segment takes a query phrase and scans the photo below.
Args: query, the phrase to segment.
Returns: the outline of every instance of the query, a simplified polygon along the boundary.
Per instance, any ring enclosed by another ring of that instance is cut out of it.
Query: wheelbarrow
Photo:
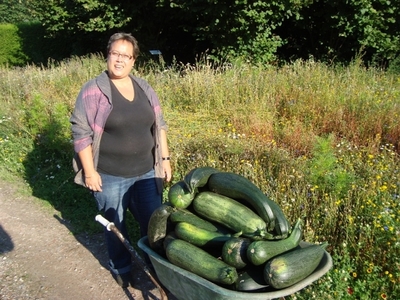
[[[166,289],[179,300],[233,300],[265,300],[280,299],[293,294],[311,284],[327,273],[332,266],[332,259],[329,253],[325,251],[324,255],[317,269],[308,277],[294,285],[284,289],[278,290],[273,290],[262,292],[244,292],[236,291],[225,288],[172,264],[164,257],[153,251],[149,245],[147,235],[138,241],[138,247],[148,254],[157,274],[158,278]],[[300,247],[306,247],[309,243],[301,241]]]
[[[152,271],[147,265],[142,258],[136,251],[127,239],[123,235],[118,229],[113,222],[110,222],[101,215],[96,215],[95,220],[101,224],[109,231],[111,231],[116,234],[116,235],[128,250],[132,256],[133,261],[139,268],[143,270],[153,283],[159,291],[161,296],[161,300],[168,300],[166,293],[159,282],[157,280],[155,275]]]

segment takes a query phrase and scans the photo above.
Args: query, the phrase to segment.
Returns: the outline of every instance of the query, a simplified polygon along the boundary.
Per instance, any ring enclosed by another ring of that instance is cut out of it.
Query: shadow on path
[[[14,244],[10,236],[4,229],[0,223],[0,255],[11,251],[14,249]]]
[[[24,178],[29,184],[35,197],[47,202],[56,210],[60,212],[60,216],[55,213],[54,217],[72,233],[76,240],[86,248],[98,261],[101,266],[108,270],[108,256],[104,236],[104,227],[95,221],[95,216],[99,213],[94,199],[91,192],[73,182],[74,174],[72,167],[73,148],[69,137],[61,135],[67,129],[55,121],[43,128],[41,133],[37,135],[33,148],[24,159],[25,172]],[[150,291],[155,288],[142,270],[137,270],[135,275],[137,283],[134,288],[142,292],[143,299],[159,299]],[[134,238],[130,240],[136,241],[138,234],[138,228],[132,218],[128,218],[129,234]],[[4,239],[8,249],[13,244],[11,240],[2,230],[1,235],[2,246]],[[123,289],[129,300],[133,299],[129,289]],[[138,249],[135,243],[133,246]]]

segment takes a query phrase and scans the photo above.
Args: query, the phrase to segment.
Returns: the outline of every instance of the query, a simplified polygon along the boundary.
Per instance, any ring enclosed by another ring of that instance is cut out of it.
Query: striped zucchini
[[[198,216],[190,211],[186,209],[177,209],[176,211],[172,212],[169,218],[172,223],[185,222],[190,223],[200,228],[205,229],[211,231],[218,231],[218,227],[213,224],[210,222]]]
[[[247,249],[252,241],[247,238],[237,237],[233,237],[226,241],[222,248],[222,257],[223,261],[232,266],[238,269],[242,269],[248,265],[249,261],[247,257]]]
[[[194,194],[190,193],[184,181],[182,180],[171,186],[168,192],[168,199],[172,206],[176,208],[187,208],[191,203],[194,197]]]
[[[292,250],[279,255],[270,260],[265,264],[264,271],[264,278],[266,282],[276,289],[282,289],[293,285],[303,280],[312,273],[313,273],[320,263],[324,255],[326,244],[317,245],[316,243],[303,248],[297,247]]]
[[[244,236],[256,240],[260,240],[266,237],[268,234],[266,230],[266,224],[262,218],[246,206],[228,197],[207,191],[198,193],[192,203],[193,208],[198,215],[209,220],[214,221],[225,226],[235,232],[240,233]]]
[[[285,239],[274,241],[255,241],[250,244],[247,249],[247,257],[252,264],[257,265],[261,265],[270,259],[280,254],[288,251],[297,247],[302,239],[303,233],[303,221],[300,219],[298,219],[289,237]]]
[[[169,242],[166,249],[166,256],[171,263],[215,283],[227,285],[231,285],[239,278],[236,270],[234,267],[230,266],[221,260],[213,256],[204,250],[183,240],[176,239]]]
[[[271,206],[271,200],[255,185],[245,177],[238,174],[227,172],[221,172],[212,174],[208,180],[207,186],[210,191],[226,196],[244,203],[255,210],[262,219],[266,222],[268,231],[272,232],[275,227],[275,213]]]
[[[149,220],[147,234],[150,247],[155,251],[159,253],[163,253],[164,248],[163,247],[163,241],[168,232],[168,228],[169,218],[170,214],[175,210],[171,205],[165,203],[156,209],[152,214]]]
[[[222,247],[226,241],[231,238],[231,234],[223,234],[215,231],[211,231],[204,229],[198,227],[192,224],[185,222],[179,222],[175,227],[175,233],[177,237],[199,247]]]
[[[251,268],[247,268],[245,271],[238,273],[238,279],[235,284],[235,286],[236,290],[250,292],[250,291],[255,292],[261,292],[267,289],[269,286],[265,281],[263,276],[264,272],[264,266],[254,266]]]
[[[213,174],[219,172],[218,170],[212,167],[208,167],[207,166],[203,167],[198,167],[193,169],[184,177],[184,181],[186,184],[190,193],[195,194],[198,188],[206,185],[211,174]]]

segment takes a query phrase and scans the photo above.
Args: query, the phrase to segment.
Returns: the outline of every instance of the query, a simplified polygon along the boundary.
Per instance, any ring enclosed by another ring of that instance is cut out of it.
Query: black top
[[[100,145],[98,172],[123,177],[133,177],[145,174],[153,168],[154,164],[154,157],[153,153],[154,147],[154,140],[152,132],[152,127],[155,121],[155,117],[149,101],[141,88],[132,80],[134,87],[135,95],[132,102],[123,97],[116,87],[111,81],[111,87],[113,104],[113,108],[106,122]]]

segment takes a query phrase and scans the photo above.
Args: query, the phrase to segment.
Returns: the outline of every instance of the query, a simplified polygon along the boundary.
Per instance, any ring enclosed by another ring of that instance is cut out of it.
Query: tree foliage
[[[176,15],[182,15],[187,18],[183,23],[188,31],[192,33],[197,40],[206,41],[212,46],[211,51],[212,54],[224,57],[241,57],[258,62],[267,62],[275,59],[275,55],[279,46],[283,44],[281,37],[275,34],[276,28],[280,27],[285,20],[291,17],[296,17],[303,4],[296,0],[276,1],[242,0],[237,0],[233,3],[228,0],[221,1],[213,0],[196,0],[191,2],[183,0],[172,0],[170,4]]]
[[[391,60],[399,54],[400,44],[400,29],[398,21],[400,16],[400,0],[351,0],[343,1],[313,0],[299,12],[300,19],[290,19],[278,30],[278,34],[287,41],[285,48],[280,50],[288,56],[307,58],[313,56],[320,59],[338,59],[347,61],[351,59],[361,51],[367,54],[368,61],[373,58]]]
[[[28,22],[33,20],[33,14],[31,2],[33,0],[0,0],[0,23],[4,23],[15,24],[23,22]]]
[[[73,54],[103,50],[110,33],[117,31],[128,31],[133,33],[141,43],[144,49],[158,48],[168,57],[176,56],[178,60],[187,61],[193,60],[196,55],[207,52],[215,59],[229,59],[239,57],[257,63],[264,63],[280,59],[284,60],[313,57],[317,59],[348,61],[361,52],[365,54],[365,60],[391,60],[400,54],[400,30],[399,26],[400,12],[400,0],[348,0],[344,1],[312,0],[274,0],[270,1],[252,0],[151,0],[138,2],[114,0],[11,0],[17,4],[21,3],[19,11],[29,9],[45,28],[49,36],[68,38],[76,45],[71,46]],[[6,2],[0,2],[4,6]]]
[[[131,19],[129,12],[125,11],[122,1],[104,0],[52,0],[48,1],[36,0],[36,7],[37,15],[41,20],[43,25],[48,29],[49,33],[53,34],[64,30],[75,33],[80,32],[92,32],[94,31],[101,32],[116,28],[121,28],[127,24]]]

